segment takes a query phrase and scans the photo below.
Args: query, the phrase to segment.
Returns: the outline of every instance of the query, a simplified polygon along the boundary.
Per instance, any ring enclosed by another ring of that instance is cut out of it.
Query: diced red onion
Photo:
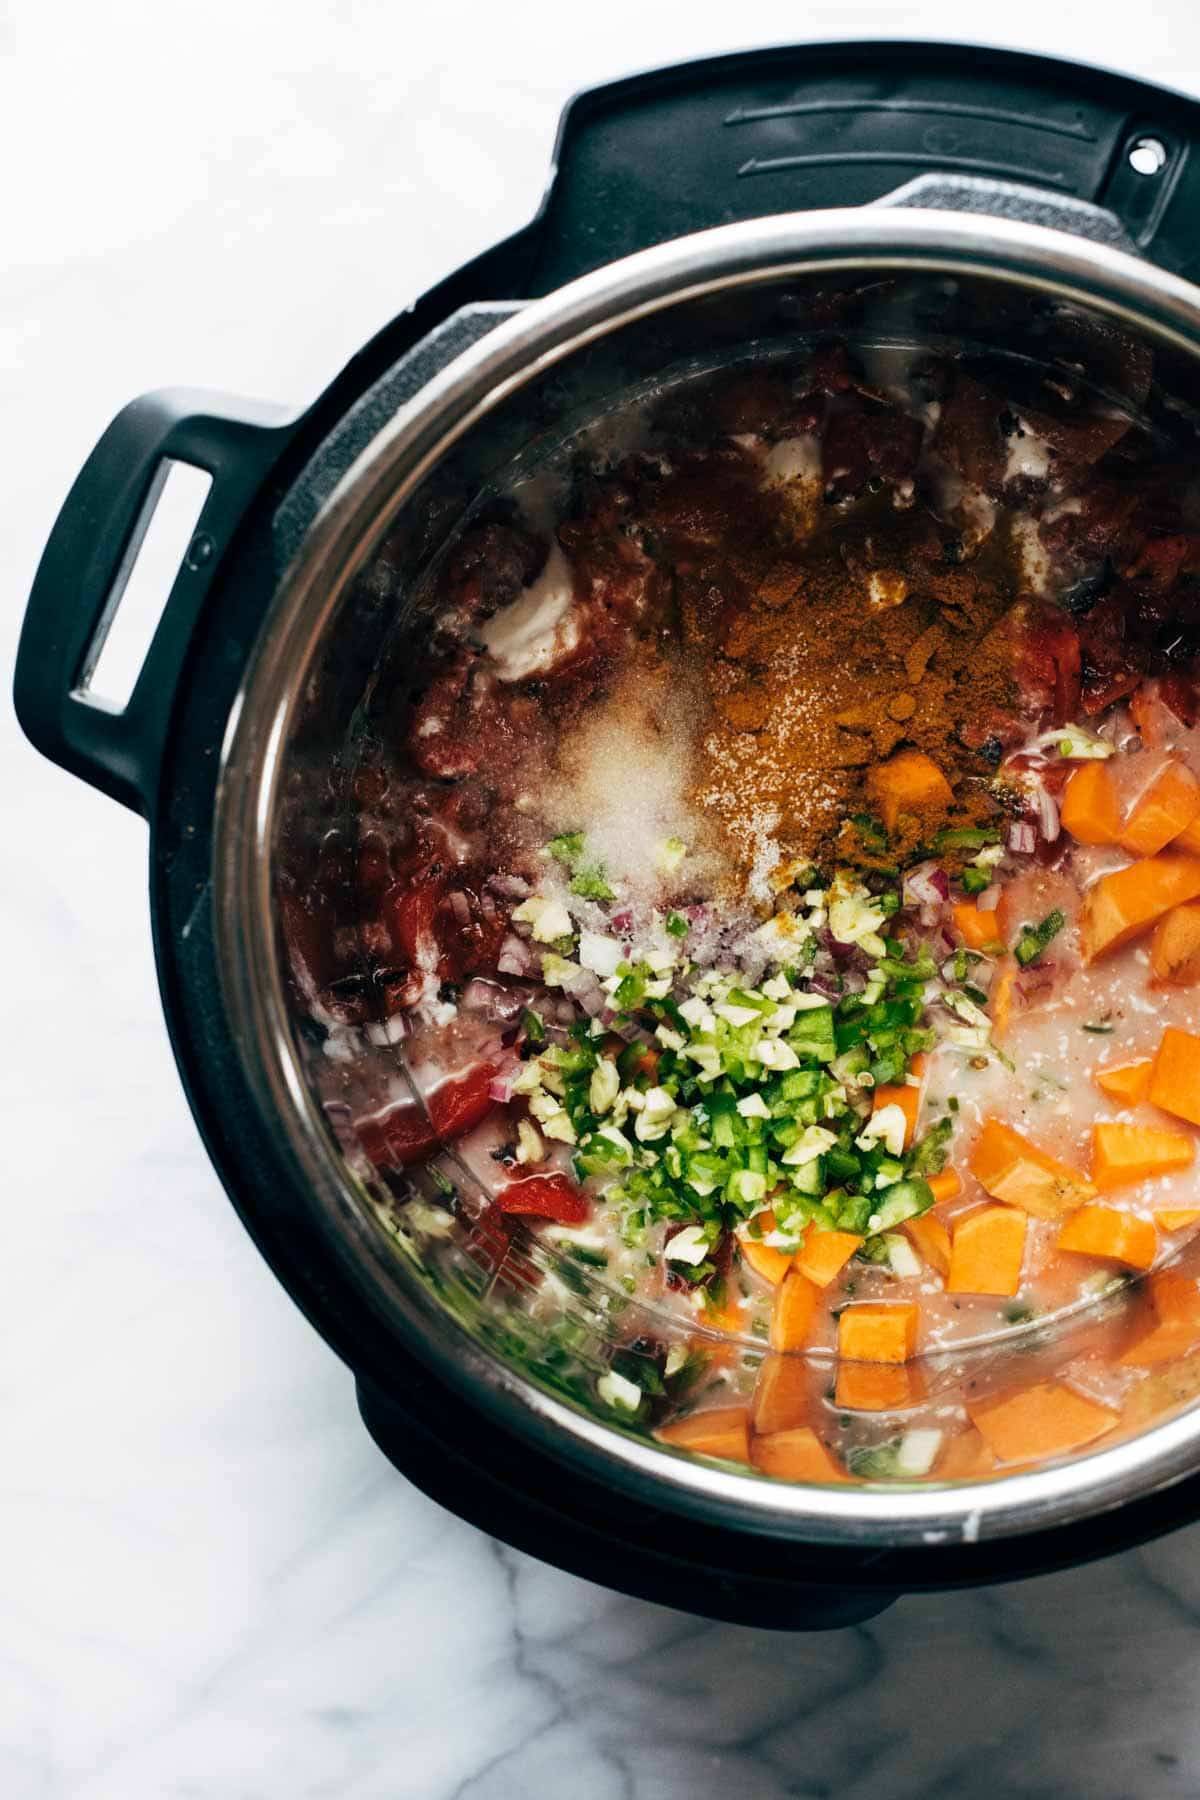
[[[492,874],[485,885],[503,898],[516,899],[526,898],[532,891],[529,882],[516,874]]]
[[[627,1042],[642,1041],[649,1041],[649,1034],[626,1015],[619,1014],[606,1004],[598,1015],[605,1027]]]
[[[527,1004],[527,996],[523,991],[502,986],[482,978],[476,977],[469,981],[463,991],[460,1004],[464,1010],[478,1014],[491,1022],[504,1022],[510,1020]]]
[[[1007,849],[1018,854],[1031,854],[1036,847],[1037,833],[1032,822],[1025,820],[1014,820],[1009,824],[1007,836]]]
[[[935,862],[926,861],[911,869],[905,876],[903,886],[903,901],[906,906],[928,906],[935,907],[949,897],[949,885],[947,875]]]
[[[633,922],[633,916],[632,909],[628,907],[623,907],[614,911],[610,917],[611,926],[618,933],[626,933],[632,930]]]
[[[1058,806],[1052,795],[1040,783],[1036,791],[1039,830],[1046,842],[1052,843],[1057,840],[1060,833],[1060,822]]]
[[[929,928],[935,923],[942,906],[949,896],[949,882],[944,870],[931,860],[916,866],[905,875],[902,892],[902,901],[905,908],[917,908],[921,924]]]
[[[998,884],[993,884],[978,895],[976,903],[978,909],[982,912],[994,911],[999,903],[1002,890]]]
[[[522,1066],[518,1063],[510,1069],[497,1074],[492,1079],[489,1085],[489,1098],[500,1104],[507,1104],[512,1098],[514,1087]]]
[[[806,986],[810,991],[829,999],[836,999],[841,991],[840,982],[831,974],[817,972],[809,975]]]
[[[520,976],[527,976],[537,972],[534,954],[529,945],[513,933],[508,933],[501,946],[496,965],[498,973]]]
[[[471,914],[470,905],[466,895],[460,890],[453,890],[448,897],[450,908],[459,924],[468,927],[471,923]]]
[[[598,978],[593,971],[581,967],[577,972],[573,971],[565,977],[562,984],[564,993],[568,994],[590,1017],[598,1016],[607,1006],[606,996]]]

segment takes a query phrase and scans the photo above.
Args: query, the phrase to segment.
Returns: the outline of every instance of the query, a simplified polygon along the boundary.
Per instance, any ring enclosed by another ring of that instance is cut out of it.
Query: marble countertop
[[[571,1800],[982,1795],[991,1800],[1157,1800],[1200,1793],[1200,1527],[1089,1569],[973,1594],[909,1598],[869,1626],[806,1639],[714,1625],[617,1597],[507,1550],[432,1506],[389,1469],[359,1426],[349,1378],[261,1265],[210,1170],[178,1087],[153,985],[142,823],[37,759],[19,737],[6,697],[0,707],[4,810],[0,879],[8,1000],[3,1061],[5,1233],[0,1263],[0,1794],[8,1800],[463,1800],[568,1794]],[[795,8],[763,3],[740,26],[704,0],[683,10],[612,0],[596,15],[533,1],[513,10],[217,1],[187,13],[138,0],[64,9],[12,0],[0,16],[6,243],[0,282],[0,382],[5,428],[0,663],[10,667],[25,591],[64,490],[109,416],[135,392],[173,382],[304,402],[405,300],[528,216],[544,181],[556,114],[570,90],[631,68],[795,34]],[[1009,0],[994,30],[947,0],[928,0],[918,19],[888,6],[814,0],[803,12],[804,36],[985,35],[1118,65],[1200,93],[1200,19],[1184,0],[1108,9]]]

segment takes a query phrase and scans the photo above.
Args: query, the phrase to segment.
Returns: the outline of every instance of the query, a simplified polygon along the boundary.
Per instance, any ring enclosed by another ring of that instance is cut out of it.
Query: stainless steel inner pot
[[[1200,1466],[1200,1409],[1182,1408],[1108,1447],[984,1482],[832,1487],[792,1486],[668,1450],[623,1426],[539,1361],[488,1283],[465,1281],[453,1247],[426,1244],[403,1228],[403,1210],[335,1131],[323,1103],[321,1061],[288,982],[278,927],[276,885],[282,863],[330,823],[320,775],[331,756],[348,754],[371,695],[405,683],[406,649],[429,626],[418,599],[420,573],[479,490],[532,444],[551,442],[630,386],[715,361],[760,354],[850,322],[879,336],[991,344],[1034,357],[1061,318],[1112,323],[1154,349],[1158,392],[1187,431],[1200,393],[1200,294],[1122,249],[1030,223],[956,211],[871,208],[779,216],[686,237],[612,265],[539,301],[510,309],[375,436],[315,520],[282,583],[241,688],[223,749],[214,866],[220,974],[241,1060],[296,1163],[297,1191],[367,1307],[401,1346],[418,1350],[511,1431],[658,1507],[748,1531],[825,1544],[922,1546],[1008,1537],[1098,1513],[1174,1482]],[[604,1343],[603,1302],[581,1308],[580,1345]],[[382,1091],[398,1078],[395,1054],[380,1045],[374,1075]],[[1099,331],[1095,379],[1122,398]]]

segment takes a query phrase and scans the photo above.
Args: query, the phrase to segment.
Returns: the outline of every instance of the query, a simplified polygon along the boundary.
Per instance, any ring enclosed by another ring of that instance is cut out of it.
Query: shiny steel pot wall
[[[594,1373],[604,1367],[610,1301],[601,1288],[579,1297],[571,1358],[553,1355],[470,1243],[432,1237],[407,1222],[403,1197],[381,1186],[330,1099],[327,1063],[288,977],[278,923],[278,877],[351,807],[347,789],[328,786],[330,763],[352,776],[359,743],[403,697],[413,654],[432,622],[420,603],[421,577],[470,503],[506,470],[561,440],[615,397],[748,356],[770,356],[831,329],[872,342],[970,343],[1008,354],[1052,358],[1065,335],[1090,343],[1088,375],[1114,398],[1159,408],[1186,441],[1200,384],[1200,311],[1195,290],[1118,250],[1025,223],[951,213],[870,209],[787,216],[700,234],[627,259],[503,318],[378,431],[313,522],[284,578],[248,669],[224,747],[215,843],[217,955],[239,1054],[264,1108],[285,1135],[307,1221],[386,1338],[441,1369],[466,1400],[543,1453],[667,1511],[774,1537],[832,1544],[923,1545],[1003,1538],[1082,1518],[1164,1487],[1200,1464],[1200,1415],[1183,1410],[1099,1452],[982,1483],[842,1488],[795,1487],[687,1459],[621,1427],[595,1396]],[[1112,321],[1154,350],[1156,384],[1150,399],[1121,393],[1122,369],[1088,321]],[[363,1052],[362,1082],[381,1099],[405,1081],[401,1057],[382,1043]]]

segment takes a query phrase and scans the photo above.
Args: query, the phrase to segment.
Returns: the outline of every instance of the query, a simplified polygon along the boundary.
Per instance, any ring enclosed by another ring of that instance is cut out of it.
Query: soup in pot
[[[1200,1105],[1200,541],[1195,480],[1158,427],[1081,381],[1076,364],[829,340],[787,357],[688,379],[617,409],[480,501],[429,577],[432,629],[410,689],[390,706],[353,776],[358,833],[281,898],[292,966],[356,1141],[422,1232],[464,1228],[496,1251],[536,1241],[553,1257],[523,1265],[521,1304],[545,1316],[568,1304],[574,1281],[600,1284],[629,1339],[595,1380],[599,1403],[675,1446],[802,1481],[978,1476],[1080,1448],[1136,1420],[1160,1368],[1200,1344],[1200,1289],[1171,1262],[1200,1221],[1194,1164]],[[1123,393],[1149,389],[1148,356],[1081,319],[1079,361],[1120,367]],[[387,1106],[362,1110],[354,1070],[363,1045],[393,1046],[407,1076]],[[1010,1337],[1026,1354],[973,1391],[971,1356]]]

